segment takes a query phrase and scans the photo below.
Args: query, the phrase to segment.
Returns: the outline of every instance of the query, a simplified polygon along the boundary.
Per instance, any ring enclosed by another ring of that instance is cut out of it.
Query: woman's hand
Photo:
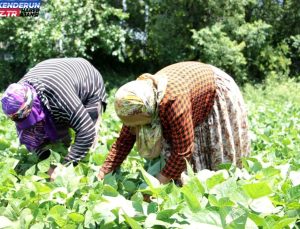
[[[54,181],[57,177],[58,175],[62,175],[63,176],[66,172],[66,167],[64,167],[64,165],[59,164],[56,166],[51,166],[48,171],[47,173],[50,177],[50,181]]]
[[[171,179],[162,175],[161,173],[158,173],[156,176],[157,179],[159,180],[160,184],[164,184],[168,183]],[[143,194],[143,201],[148,202],[148,203],[152,202],[153,198],[151,195],[147,194]]]
[[[98,180],[103,180],[105,175],[104,172],[103,172],[100,170],[97,176]]]
[[[57,171],[56,167],[50,167],[47,173],[50,177],[50,181],[54,181],[58,174],[57,175]]]
[[[165,184],[169,182],[171,179],[162,175],[163,174],[159,173],[156,175],[156,177],[159,181],[161,184]]]

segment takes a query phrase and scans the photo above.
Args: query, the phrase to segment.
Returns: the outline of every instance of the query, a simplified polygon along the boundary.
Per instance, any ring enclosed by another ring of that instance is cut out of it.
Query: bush
[[[211,27],[202,29],[198,31],[193,30],[193,36],[194,44],[192,48],[194,52],[198,53],[198,59],[212,64],[225,69],[230,74],[239,82],[242,83],[246,81],[263,81],[267,76],[271,75],[278,78],[284,77],[288,75],[291,62],[288,56],[290,49],[286,42],[282,42],[275,46],[272,43],[272,26],[261,21],[254,21],[256,22],[243,24],[231,33],[225,31],[225,25],[218,23]]]
[[[291,68],[291,73],[294,75],[300,75],[300,33],[299,35],[293,36],[291,36],[288,40],[289,45],[291,52],[290,50],[290,55],[292,63]]]
[[[198,31],[192,30],[194,43],[192,47],[193,50],[198,53],[198,58],[202,61],[214,65],[223,69],[228,73],[232,75],[237,81],[242,82],[246,79],[246,60],[242,52],[246,44],[243,42],[238,43],[237,41],[231,40],[227,34],[222,31],[222,24],[216,24],[209,28],[205,28]]]

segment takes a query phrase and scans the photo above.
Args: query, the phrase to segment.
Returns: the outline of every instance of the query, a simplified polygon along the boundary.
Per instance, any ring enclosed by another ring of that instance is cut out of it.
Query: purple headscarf
[[[37,95],[36,91],[30,84],[24,83],[25,84],[14,83],[9,86],[3,95],[1,100],[4,113],[14,121],[15,121],[18,134],[21,144],[25,144],[29,151],[34,151],[40,146],[48,142],[52,142],[58,139],[57,131],[53,122],[50,115],[49,111],[45,108]]]

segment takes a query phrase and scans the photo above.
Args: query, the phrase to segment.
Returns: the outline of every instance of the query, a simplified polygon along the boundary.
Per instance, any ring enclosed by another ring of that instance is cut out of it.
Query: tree
[[[0,22],[0,41],[4,42],[5,52],[13,56],[10,64],[18,66],[19,62],[28,67],[32,66],[41,61],[48,58],[59,57],[74,57],[78,56],[90,58],[97,52],[101,52],[103,56],[115,56],[120,60],[124,60],[125,35],[125,31],[120,24],[120,21],[128,16],[119,9],[113,7],[105,1],[79,0],[51,0],[42,6],[39,18],[7,18]]]

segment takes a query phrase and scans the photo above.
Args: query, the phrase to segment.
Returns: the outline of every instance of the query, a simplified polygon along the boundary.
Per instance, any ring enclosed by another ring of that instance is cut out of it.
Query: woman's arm
[[[62,100],[61,108],[66,115],[67,113],[67,119],[68,117],[70,127],[75,131],[75,139],[73,144],[72,144],[68,154],[67,155],[64,160],[64,163],[72,162],[76,162],[80,161],[84,157],[85,157],[88,151],[92,145],[94,141],[96,134],[95,129],[95,125],[87,110],[83,105],[81,101],[75,93],[72,95],[68,95],[68,99]]]
[[[136,139],[135,135],[132,134],[129,127],[123,125],[119,136],[115,143],[113,144],[109,153],[103,165],[100,170],[100,173],[102,173],[102,176],[113,171],[120,166],[130,152],[134,144]]]
[[[39,160],[43,160],[47,159],[50,155],[51,153],[48,147],[42,147],[37,149],[33,152],[38,156]]]
[[[172,179],[176,179],[180,178],[181,173],[185,170],[186,166],[186,159],[189,161],[193,151],[194,147],[194,129],[192,115],[191,102],[187,96],[181,96],[176,98],[172,101],[170,101],[171,104],[166,107],[161,117],[163,123],[171,129],[168,131],[171,142],[171,154],[167,161],[165,166],[161,172],[158,176],[158,178],[162,175],[163,181],[165,178]]]

